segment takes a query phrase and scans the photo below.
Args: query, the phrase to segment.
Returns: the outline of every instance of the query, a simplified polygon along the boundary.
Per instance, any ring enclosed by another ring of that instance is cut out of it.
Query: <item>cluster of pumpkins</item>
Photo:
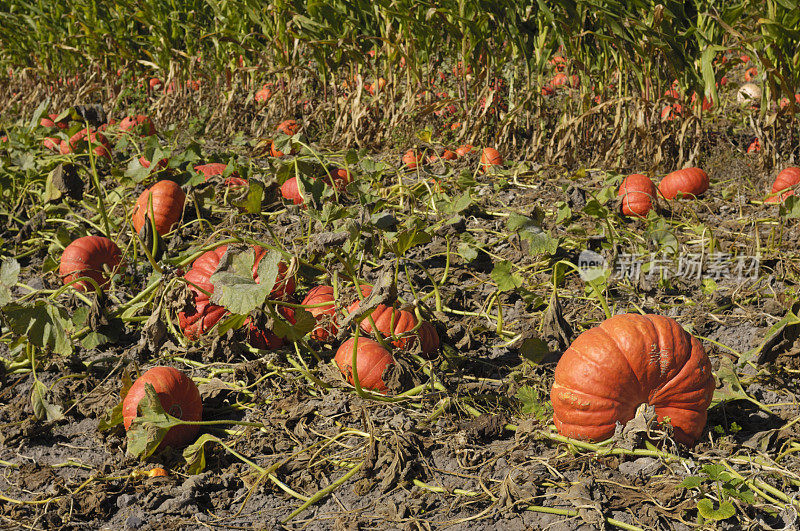
[[[623,215],[633,217],[646,217],[649,211],[653,209],[658,196],[670,200],[683,197],[688,198],[698,197],[707,191],[709,187],[709,178],[705,171],[696,167],[692,167],[675,171],[665,176],[659,184],[658,189],[648,176],[641,174],[632,174],[626,177],[622,183],[617,194],[621,201],[620,206]],[[764,203],[781,203],[788,197],[795,194],[793,187],[800,183],[800,167],[787,167],[778,174]]]

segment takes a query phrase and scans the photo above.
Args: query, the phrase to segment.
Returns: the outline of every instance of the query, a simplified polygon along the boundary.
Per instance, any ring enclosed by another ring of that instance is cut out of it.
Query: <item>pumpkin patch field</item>
[[[69,11],[58,3],[10,5],[0,15],[0,400],[0,527],[12,529],[625,529],[795,529],[800,509],[800,183],[800,7],[794,2],[506,2],[490,7],[476,0],[429,2],[148,2],[143,5],[77,0]]]

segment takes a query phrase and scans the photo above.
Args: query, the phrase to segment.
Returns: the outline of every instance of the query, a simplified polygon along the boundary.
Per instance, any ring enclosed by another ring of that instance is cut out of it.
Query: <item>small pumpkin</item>
[[[473,146],[469,144],[465,144],[458,147],[455,152],[458,158],[462,158],[472,151],[473,147]]]
[[[693,167],[674,171],[663,178],[659,186],[659,191],[664,198],[671,200],[679,196],[690,197],[696,197],[701,195],[707,191],[709,187],[709,177],[701,168]]]
[[[135,133],[143,137],[154,135],[156,134],[156,129],[151,119],[145,115],[134,115],[125,117],[120,123],[119,128],[120,132],[131,134]]]
[[[599,325],[582,333],[568,348],[557,365],[551,395],[554,412],[554,422],[560,434],[581,440],[600,441],[614,435],[616,423],[625,424],[634,417],[638,407],[645,403],[653,406],[660,422],[669,417],[676,441],[692,446],[699,438],[706,424],[707,412],[715,387],[715,383],[709,359],[699,341],[688,333],[673,319],[657,315],[624,314],[612,317]]]
[[[186,195],[180,187],[174,181],[164,180],[158,182],[141,193],[133,210],[132,222],[136,232],[140,233],[150,213],[150,202],[153,210],[155,228],[159,235],[163,236],[169,232],[182,216]]]
[[[380,303],[370,315],[377,329],[384,337],[399,336],[412,330],[417,326],[417,318],[412,312],[405,310],[400,310]],[[396,348],[409,349],[413,347],[418,338],[420,341],[420,349],[423,355],[428,356],[434,353],[439,348],[440,342],[438,334],[432,324],[423,321],[415,335],[399,338],[392,343]],[[360,322],[361,329],[368,334],[372,332],[373,328],[369,316]],[[357,300],[348,307],[348,313],[356,312],[361,302]],[[371,287],[366,291],[362,285],[362,292],[366,298],[371,291]]]
[[[304,198],[300,192],[296,177],[291,177],[284,182],[281,186],[280,189],[282,197],[291,201],[295,205],[300,205],[304,203]]]
[[[410,169],[416,169],[419,165],[424,164],[423,157],[414,150],[410,149],[402,156],[402,161],[405,166]]]
[[[388,391],[386,383],[383,379],[383,375],[386,369],[395,363],[393,358],[389,352],[374,340],[364,337],[357,338],[350,338],[339,347],[334,358],[339,369],[347,379],[349,383],[354,385],[352,357],[354,348],[356,349],[356,369],[361,387],[383,393]]]
[[[338,329],[336,321],[336,309],[334,301],[334,290],[332,286],[322,285],[311,289],[301,303],[304,306],[315,305],[325,303],[331,303],[324,306],[308,307],[307,311],[312,314],[317,322],[317,324],[310,334],[312,338],[319,341],[325,341],[337,333]]]
[[[497,166],[501,166],[503,163],[503,159],[499,152],[494,148],[488,147],[483,149],[481,156],[480,161],[481,166],[484,173],[489,173],[492,167]]]
[[[772,186],[771,193],[772,195],[765,200],[765,203],[778,203],[782,202],[788,197],[795,194],[794,190],[788,189],[800,183],[800,167],[787,167],[778,174]]]
[[[100,236],[86,236],[75,240],[66,247],[62,254],[59,270],[59,275],[66,285],[79,277],[88,277],[97,282],[100,287],[106,287],[110,280],[107,275],[105,269],[111,271],[119,267],[122,261],[122,254],[118,246],[110,239]],[[74,284],[74,287],[80,291],[94,290],[93,285],[86,281],[81,281]]]
[[[276,128],[278,132],[285,134],[288,136],[292,136],[296,134],[300,131],[300,125],[294,120],[290,119],[282,122]]]
[[[146,389],[145,384],[152,385],[165,412],[174,417],[193,422],[202,420],[202,402],[198,388],[193,381],[182,372],[171,367],[158,366],[150,369],[135,381],[125,397],[122,410],[124,427],[127,431],[138,414],[138,405],[145,396]],[[172,427],[165,435],[158,448],[169,446],[175,448],[183,447],[193,441],[199,430],[199,426],[185,425]]]
[[[617,196],[622,198],[621,209],[623,215],[635,217],[645,217],[652,208],[656,197],[656,187],[648,176],[641,174],[631,174],[625,178],[620,187]]]

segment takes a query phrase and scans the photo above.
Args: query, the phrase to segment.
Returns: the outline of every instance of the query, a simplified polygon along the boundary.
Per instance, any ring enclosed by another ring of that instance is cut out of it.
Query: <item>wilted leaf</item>
[[[521,356],[535,364],[541,363],[550,353],[547,343],[537,337],[528,337],[523,340],[520,346],[520,352]]]
[[[206,443],[211,442],[222,443],[219,439],[213,435],[209,434],[202,434],[196,442],[184,449],[183,456],[187,464],[187,474],[194,475],[202,473],[205,469],[206,465],[205,448]]]
[[[235,206],[245,209],[245,211],[251,214],[258,214],[261,210],[261,202],[264,198],[264,185],[257,181],[250,181],[247,193],[241,200],[231,202]]]
[[[285,339],[291,342],[295,342],[302,338],[307,334],[313,330],[316,325],[316,320],[311,313],[301,308],[295,309],[294,317],[297,323],[292,324],[282,319],[275,319],[273,325],[273,331],[276,335]]]
[[[106,412],[104,416],[100,420],[98,424],[98,431],[106,431],[114,427],[122,424],[124,420],[122,412],[122,403],[121,401]]]
[[[428,232],[416,229],[410,229],[399,232],[396,237],[397,243],[397,255],[403,255],[412,247],[421,244],[425,244],[430,242],[432,238]]]
[[[45,419],[50,421],[61,420],[64,416],[61,407],[49,403],[46,398],[47,388],[44,384],[37,380],[33,384],[31,399],[34,415],[37,419],[41,420]]]
[[[15,259],[11,258],[3,261],[0,267],[0,308],[12,301],[11,289],[15,286],[18,281],[20,265]]]
[[[8,304],[3,308],[3,312],[12,331],[18,335],[25,335],[32,344],[41,348],[48,348],[59,354],[70,355],[73,351],[72,346],[67,330],[71,325],[67,312],[62,308],[44,301],[37,301],[36,303],[23,305],[15,304]]]

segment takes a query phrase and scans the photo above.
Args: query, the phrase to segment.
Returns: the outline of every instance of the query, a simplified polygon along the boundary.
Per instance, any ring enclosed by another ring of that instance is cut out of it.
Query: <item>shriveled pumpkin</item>
[[[659,186],[659,191],[664,198],[671,200],[681,196],[686,197],[696,197],[701,195],[707,191],[709,187],[709,177],[701,168],[693,167],[674,171],[663,178]]]
[[[787,167],[778,174],[772,186],[771,195],[765,201],[765,203],[778,203],[782,202],[788,197],[795,194],[794,190],[787,190],[800,183],[800,167]]]
[[[626,216],[645,217],[652,208],[656,197],[656,187],[648,176],[641,174],[630,174],[622,183],[618,192],[617,196],[622,198],[621,208],[622,214]]]
[[[132,221],[135,231],[139,233],[150,215],[150,208],[152,204],[153,218],[156,230],[161,236],[167,234],[182,216],[186,195],[180,187],[174,181],[164,180],[158,182],[143,192],[139,197],[133,211]]]
[[[702,434],[715,385],[709,359],[699,341],[688,333],[673,319],[657,315],[626,314],[615,316],[581,334],[565,352],[557,365],[551,395],[554,412],[554,422],[560,434],[577,439],[595,441],[607,439],[614,434],[616,423],[625,424],[634,417],[638,407],[645,403],[653,406],[660,422],[669,417],[676,441],[692,446]]]

